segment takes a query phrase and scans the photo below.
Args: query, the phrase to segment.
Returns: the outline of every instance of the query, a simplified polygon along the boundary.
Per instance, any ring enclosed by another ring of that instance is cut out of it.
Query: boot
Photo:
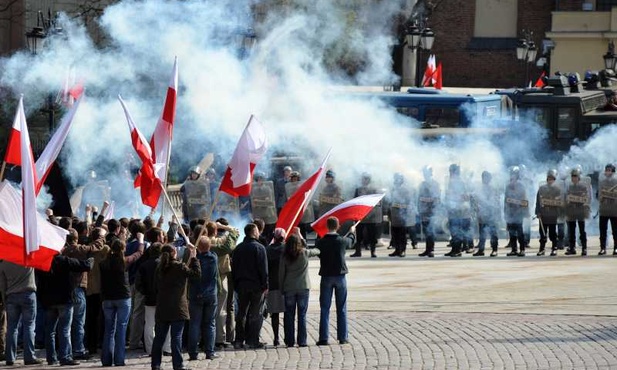
[[[370,246],[371,256],[372,258],[376,258],[377,257],[375,253],[375,246],[373,245]]]
[[[598,255],[605,255],[606,253],[606,249],[605,247],[601,247],[599,252]]]
[[[490,257],[494,257],[498,256],[497,249],[498,248],[492,248],[492,250],[490,256]]]
[[[406,246],[402,248],[401,249],[399,252],[398,257],[405,257],[406,253]]]
[[[462,256],[462,252],[461,251],[462,245],[461,243],[457,243],[453,248],[453,249],[451,252],[450,257],[460,257]]]
[[[394,249],[396,250],[388,255],[390,257],[395,257],[400,256],[400,253],[398,248],[396,249]]]
[[[511,249],[511,252],[507,253],[507,256],[516,256],[518,255],[517,248],[515,247]]]
[[[521,248],[519,253],[516,255],[519,257],[525,257],[525,248]]]
[[[570,247],[566,250],[565,255],[576,255],[576,251],[575,247]]]
[[[545,249],[542,245],[537,253],[537,256],[544,256],[545,254]]]
[[[431,252],[427,249],[426,250],[418,255],[420,257],[424,257],[428,256]]]
[[[550,256],[557,256],[557,248],[553,247],[551,250]]]

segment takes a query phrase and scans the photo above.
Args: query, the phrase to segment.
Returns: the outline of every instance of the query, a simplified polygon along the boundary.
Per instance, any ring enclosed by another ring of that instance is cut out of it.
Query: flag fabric
[[[27,259],[26,258],[24,246],[25,242],[24,233],[22,197],[6,180],[0,183],[0,217],[0,253],[1,259],[24,266],[28,266],[47,271],[50,269],[51,264],[53,257],[61,251],[65,243],[66,239],[67,231],[48,222],[45,217],[37,212],[36,217],[40,239],[37,250],[30,253]]]
[[[425,87],[432,85],[434,85],[436,81],[434,76],[436,69],[436,60],[435,55],[431,54],[428,59],[427,61],[427,65],[426,67],[421,85]]]
[[[64,85],[62,89],[59,93],[56,99],[56,102],[61,103],[67,107],[72,107],[75,101],[80,98],[84,91],[84,85],[83,80],[76,81],[75,75],[73,67],[69,67],[67,70],[64,82]]]
[[[113,219],[114,215],[115,207],[115,201],[112,201],[106,213],[106,215],[104,215],[104,221],[108,221],[112,219]]]
[[[146,140],[136,126],[125,103],[119,95],[118,98],[124,111],[131,134],[131,139],[133,147],[140,158],[143,165],[141,169],[140,180],[140,188],[142,203],[147,206],[154,208],[156,207],[161,194],[161,181],[157,176],[154,163],[152,159],[152,154],[151,149]]]
[[[36,252],[39,248],[39,244],[40,236],[38,232],[35,189],[37,182],[36,171],[34,165],[34,160],[23,105],[23,95],[19,100],[16,120],[20,121],[21,130],[20,139],[20,147],[22,187],[22,194],[23,234],[25,246],[25,255],[28,260],[31,253]]]
[[[361,221],[381,200],[385,194],[371,194],[357,197],[340,204],[327,212],[311,224],[311,226],[315,232],[322,238],[328,231],[326,223],[327,219],[334,216],[338,218],[341,225],[342,223],[349,221]]]
[[[158,177],[164,185],[166,182],[167,170],[173,132],[173,128],[175,119],[178,83],[178,59],[175,57],[172,75],[166,94],[166,97],[161,115],[158,121],[150,141],[150,145],[152,156],[152,161],[155,165]],[[133,183],[136,188],[141,186],[141,170]]]
[[[310,203],[311,198],[320,182],[325,170],[326,163],[330,155],[330,150],[318,170],[301,185],[287,201],[281,210],[276,224],[276,228],[282,228],[286,231],[286,235],[290,235],[291,230],[298,225],[308,204]]]
[[[546,85],[544,81],[544,76],[545,78],[546,74],[544,70],[541,75],[539,77],[535,83],[534,87],[542,88]]]
[[[9,164],[20,166],[21,164],[21,143],[20,145],[21,137],[22,123],[20,115],[20,111],[19,106],[23,111],[23,105],[21,97],[17,113],[15,117],[11,131],[9,135],[9,139],[7,149],[6,149],[4,161]]]
[[[81,95],[75,102],[71,108],[65,116],[63,116],[62,120],[56,131],[39,157],[36,162],[36,172],[38,179],[35,190],[36,194],[38,195],[51,169],[61,150],[71,128],[75,114],[81,102]]]
[[[441,62],[440,62],[437,67],[433,76],[434,80],[434,87],[437,89],[441,90],[442,88],[443,83],[442,80],[442,66]]]
[[[255,167],[266,151],[268,146],[267,138],[262,124],[251,114],[249,121],[242,134],[233,154],[221,183],[219,190],[236,197],[241,196],[250,196],[253,179],[253,174]]]

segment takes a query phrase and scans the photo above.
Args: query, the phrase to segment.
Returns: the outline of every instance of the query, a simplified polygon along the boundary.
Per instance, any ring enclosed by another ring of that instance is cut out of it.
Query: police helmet
[[[510,177],[515,177],[517,180],[520,176],[520,168],[517,166],[513,166],[512,168],[511,166],[509,173],[510,171]]]
[[[553,169],[549,169],[547,173],[547,178],[553,178],[555,181],[557,178],[557,170]]]
[[[404,177],[400,172],[399,174],[398,172],[394,174],[393,177],[394,184],[399,184],[399,185],[403,183],[404,181]]]
[[[423,167],[423,174],[426,179],[431,178],[433,174],[433,170],[431,165],[427,165]]]
[[[605,166],[605,171],[610,171],[614,173],[615,171],[615,165],[614,165],[611,163],[610,163]]]
[[[451,164],[449,168],[449,169],[450,174],[456,174],[456,175],[460,174],[460,166],[457,164]]]
[[[201,174],[201,170],[198,166],[194,166],[189,169],[189,173],[195,173],[199,175]]]
[[[262,171],[256,171],[254,174],[254,180],[256,181],[260,179],[265,179],[265,173]]]
[[[87,172],[87,177],[88,179],[92,179],[93,180],[97,178],[97,175],[95,171],[93,170],[91,170]]]
[[[300,179],[300,175],[299,171],[292,171],[290,175],[290,177],[298,177],[296,178]]]
[[[371,175],[369,173],[365,172],[363,173],[362,174],[362,179],[366,179],[370,181],[371,179]]]
[[[328,177],[335,178],[335,172],[331,170],[329,170],[327,171],[325,176]]]
[[[482,176],[483,181],[484,180],[489,181],[493,178],[492,177],[491,173],[487,171],[483,171],[481,176]]]

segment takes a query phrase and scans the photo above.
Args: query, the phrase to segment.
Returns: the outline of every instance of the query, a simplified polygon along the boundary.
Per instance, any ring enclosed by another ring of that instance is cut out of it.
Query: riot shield
[[[314,211],[311,203],[309,202],[306,206],[303,216],[300,223],[312,223],[315,219],[314,215]],[[287,199],[290,199],[291,197],[296,191],[305,181],[298,181],[296,182],[289,182],[285,184],[285,188]]]
[[[265,181],[253,184],[251,194],[251,202],[253,218],[262,218],[266,224],[274,224],[277,220],[277,215],[274,192],[274,186],[272,181]]]
[[[184,184],[184,198],[186,213],[185,218],[190,220],[208,217],[209,208],[211,204],[211,199],[210,190],[207,182],[202,180],[187,180]]]

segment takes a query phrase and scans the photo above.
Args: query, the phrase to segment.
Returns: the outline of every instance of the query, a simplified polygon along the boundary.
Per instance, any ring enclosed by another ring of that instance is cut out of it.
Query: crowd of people
[[[0,260],[1,321],[2,357],[8,366],[16,364],[18,344],[23,348],[24,365],[42,364],[43,360],[35,357],[35,347],[44,348],[47,365],[75,366],[98,355],[103,367],[126,365],[126,349],[142,351],[150,355],[152,369],[160,369],[163,355],[170,355],[174,369],[186,369],[183,352],[187,353],[189,361],[197,360],[203,352],[208,360],[216,359],[222,349],[257,349],[265,347],[260,335],[264,318],[271,315],[275,346],[279,346],[280,313],[284,314],[284,345],[307,347],[306,316],[311,285],[308,273],[309,257],[321,256],[321,321],[318,345],[328,344],[329,312],[333,291],[336,295],[338,339],[344,345],[348,339],[346,317],[345,251],[355,241],[355,227],[345,236],[338,235],[339,223],[335,217],[327,221],[329,233],[310,250],[298,227],[289,235],[281,228],[275,229],[271,239],[263,233],[265,222],[257,218],[244,227],[244,240],[238,243],[240,232],[223,217],[213,221],[198,219],[182,225],[174,216],[164,232],[162,216],[156,224],[151,216],[141,219],[104,219],[109,203],[105,202],[100,213],[95,207],[86,206],[84,219],[73,217],[56,217],[48,210],[49,221],[67,230],[66,244],[61,252],[54,257],[49,271],[42,271]]]

